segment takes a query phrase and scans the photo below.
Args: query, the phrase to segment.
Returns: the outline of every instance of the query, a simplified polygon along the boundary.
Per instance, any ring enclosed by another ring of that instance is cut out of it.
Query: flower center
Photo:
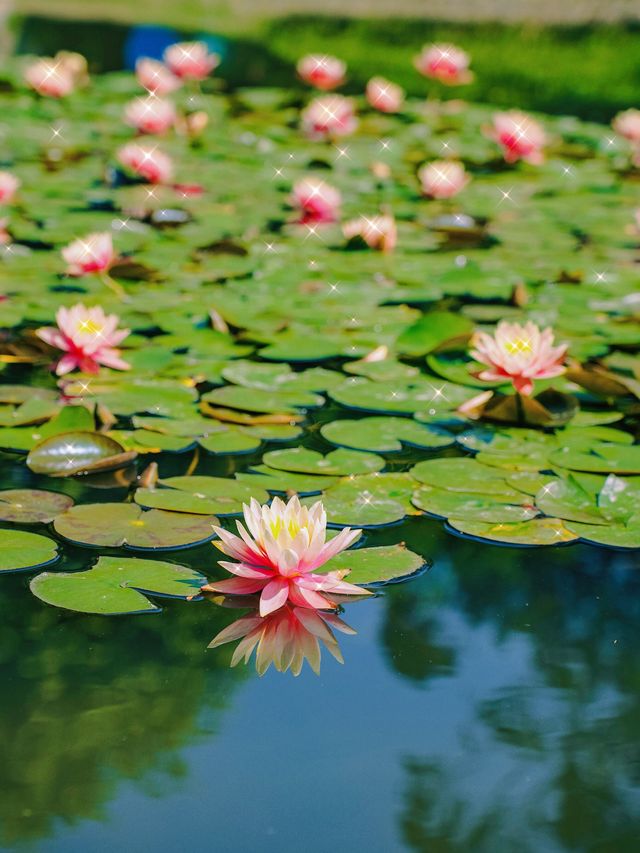
[[[83,333],[99,336],[102,334],[103,326],[90,319],[86,319],[79,322],[77,326],[77,331]]]
[[[519,338],[504,342],[504,348],[509,355],[528,354],[532,354],[532,347],[530,341],[526,339]]]

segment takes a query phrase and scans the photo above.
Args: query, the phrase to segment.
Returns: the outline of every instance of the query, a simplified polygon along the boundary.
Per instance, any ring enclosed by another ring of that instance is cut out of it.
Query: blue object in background
[[[153,25],[138,25],[130,29],[124,44],[124,67],[129,70],[134,70],[137,59],[141,57],[147,57],[161,60],[164,50],[173,43],[186,40],[198,40],[206,43],[210,51],[214,52],[224,58],[228,52],[228,43],[226,39],[212,34],[202,34],[187,37],[178,31],[168,27]]]

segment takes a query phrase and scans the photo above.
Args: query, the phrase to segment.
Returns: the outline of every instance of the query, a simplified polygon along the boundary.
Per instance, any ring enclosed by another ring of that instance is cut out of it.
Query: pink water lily
[[[77,368],[86,373],[96,373],[101,365],[122,370],[129,369],[130,365],[121,359],[117,346],[129,333],[128,329],[117,329],[119,318],[116,314],[106,315],[101,307],[86,308],[81,302],[69,309],[62,307],[56,313],[57,327],[46,327],[38,329],[36,333],[43,341],[56,348],[62,350],[64,354],[57,363],[55,370],[57,375],[63,375]]]
[[[371,107],[385,113],[397,113],[402,107],[404,100],[404,90],[398,85],[382,77],[373,77],[368,81],[365,94],[367,101]]]
[[[141,86],[150,93],[161,97],[169,94],[179,88],[182,84],[181,79],[174,74],[165,64],[157,60],[149,58],[141,58],[137,60],[135,70],[137,79]]]
[[[311,139],[329,139],[349,135],[354,132],[358,124],[352,101],[344,96],[333,94],[314,99],[303,111],[301,115],[301,125],[304,133]]]
[[[124,167],[150,183],[157,184],[169,183],[173,173],[173,163],[169,156],[154,146],[145,145],[133,142],[122,147],[118,152],[118,160]]]
[[[71,93],[75,86],[74,74],[68,63],[61,58],[51,58],[45,57],[37,60],[26,69],[24,76],[26,83],[39,94],[46,97],[61,98]]]
[[[541,125],[531,117],[524,113],[517,110],[497,113],[493,116],[493,126],[488,135],[501,146],[505,162],[514,163],[521,159],[533,165],[540,165],[544,160],[543,147],[546,141],[545,133]]]
[[[612,126],[616,132],[634,144],[640,145],[640,110],[636,109],[628,109],[617,114],[613,119]]]
[[[343,225],[343,234],[348,241],[357,238],[362,239],[368,247],[386,253],[393,251],[397,242],[397,227],[394,217],[388,214],[382,214],[369,217],[363,215],[356,219],[350,220]]]
[[[304,223],[319,223],[336,221],[339,217],[340,212],[341,196],[339,190],[322,180],[316,178],[308,177],[300,180],[293,187],[291,200],[293,204],[301,213],[300,221]]]
[[[331,595],[361,595],[367,591],[342,580],[342,573],[332,572],[320,575],[315,571],[337,554],[349,547],[360,535],[362,531],[345,528],[330,541],[326,542],[326,515],[321,500],[310,507],[302,506],[295,495],[286,505],[280,498],[274,498],[270,506],[262,506],[254,499],[242,508],[247,529],[237,521],[239,537],[219,527],[214,528],[221,541],[214,544],[226,554],[240,562],[220,562],[221,566],[237,576],[232,579],[214,582],[203,587],[203,591],[245,595],[260,593],[259,613],[263,617],[284,606],[288,601],[298,607],[318,609],[334,609],[336,605]]]
[[[151,94],[147,96],[135,98],[125,106],[124,117],[125,122],[136,129],[140,134],[163,134],[173,126],[176,120],[176,111],[172,101]]]
[[[320,673],[321,643],[342,664],[343,659],[333,631],[337,630],[347,634],[355,634],[354,630],[335,614],[319,611],[306,607],[297,607],[288,603],[263,618],[256,610],[240,618],[224,629],[210,642],[209,649],[240,639],[231,659],[231,667],[236,666],[242,659],[247,664],[252,653],[256,649],[256,670],[261,677],[272,664],[280,672],[291,670],[294,676],[300,675],[305,658],[315,673]]]
[[[311,54],[303,57],[298,61],[296,68],[298,75],[302,80],[318,89],[328,91],[336,88],[344,82],[346,70],[346,64],[334,56]]]
[[[455,161],[434,161],[421,167],[418,174],[423,194],[436,199],[444,199],[452,197],[459,193],[469,183],[469,178],[465,171],[463,164]]]
[[[533,380],[557,377],[567,370],[562,364],[568,347],[567,343],[554,347],[554,335],[551,328],[541,329],[531,321],[523,325],[502,320],[498,325],[493,336],[483,332],[475,334],[472,339],[473,348],[470,353],[473,358],[488,368],[478,373],[478,378],[488,381],[510,380],[518,394],[531,395],[534,385]]]
[[[210,53],[206,44],[200,41],[175,43],[166,49],[163,56],[165,62],[169,69],[174,75],[183,80],[203,80],[220,64],[220,56],[214,53]]]
[[[421,53],[414,60],[414,64],[417,70],[425,76],[438,81],[447,85],[459,85],[468,83],[473,80],[473,74],[469,71],[470,57],[464,50],[452,44],[444,43],[423,46]]]
[[[61,254],[67,265],[67,275],[76,276],[107,271],[112,265],[116,256],[114,251],[112,237],[108,231],[90,234],[74,241],[62,250]]]
[[[17,177],[11,173],[6,171],[0,171],[0,203],[7,204],[11,202],[21,183]]]

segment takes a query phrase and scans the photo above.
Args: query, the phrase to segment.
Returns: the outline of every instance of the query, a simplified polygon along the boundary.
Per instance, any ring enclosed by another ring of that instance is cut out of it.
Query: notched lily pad
[[[24,571],[37,568],[51,564],[58,559],[58,544],[50,538],[29,532],[6,529],[0,529],[0,572]]]
[[[147,595],[185,599],[198,593],[200,588],[206,581],[206,577],[192,569],[166,562],[133,558],[100,557],[94,567],[87,571],[68,573],[42,573],[31,581],[30,588],[34,595],[46,603],[58,607],[78,612],[105,615],[118,615],[148,612],[158,612],[162,609],[148,599]]]
[[[361,450],[380,452],[400,452],[404,445],[429,449],[450,446],[454,441],[453,435],[444,429],[421,424],[408,418],[392,417],[377,417],[373,416],[356,420],[350,419],[343,419],[324,424],[321,428],[321,434],[329,442],[336,445]]]

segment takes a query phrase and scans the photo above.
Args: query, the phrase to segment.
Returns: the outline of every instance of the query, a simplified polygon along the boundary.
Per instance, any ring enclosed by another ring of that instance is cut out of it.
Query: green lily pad
[[[149,600],[148,595],[185,599],[199,592],[200,587],[206,582],[206,577],[189,568],[166,562],[133,558],[100,557],[93,568],[87,571],[68,573],[42,573],[31,581],[30,588],[34,595],[46,603],[58,607],[78,612],[105,615],[118,615],[148,612],[159,612],[161,608]]]
[[[342,476],[380,471],[385,465],[384,459],[377,455],[355,451],[340,449],[330,452],[324,457],[321,453],[302,447],[271,451],[263,455],[263,463],[270,468],[298,473],[319,474],[329,476]]]
[[[98,504],[77,505],[55,519],[54,528],[59,535],[73,543],[93,547],[121,547],[139,550],[170,550],[195,546],[211,540],[214,535],[213,527],[217,522],[216,517],[174,512],[167,512],[155,509],[145,512],[135,504],[102,503]]]
[[[74,502],[72,498],[65,494],[46,490],[30,489],[14,489],[0,491],[0,521],[19,523],[48,523],[71,507]]]
[[[342,552],[321,567],[317,572],[324,573],[331,571],[343,571],[348,570],[347,580],[351,583],[359,585],[367,585],[402,580],[410,577],[429,565],[423,557],[409,550],[402,544],[352,549]]]
[[[425,460],[415,465],[410,471],[412,476],[424,484],[453,491],[467,493],[477,493],[494,497],[500,496],[518,504],[520,494],[507,484],[504,472],[478,462],[474,459],[466,457],[454,457]]]
[[[525,546],[552,546],[574,541],[578,538],[577,534],[571,531],[561,519],[547,518],[535,518],[529,521],[513,523],[490,523],[463,519],[449,518],[448,523],[451,528],[459,532],[472,537],[498,543]]]
[[[299,409],[314,408],[322,405],[324,401],[321,396],[307,391],[289,391],[285,390],[269,391],[258,388],[247,388],[240,386],[229,385],[221,388],[214,389],[202,396],[202,401],[222,406],[249,412],[270,413],[292,413]]]
[[[160,483],[164,488],[155,490],[155,496],[147,489],[139,489],[135,496],[136,501],[146,506],[169,508],[164,502],[174,500],[176,509],[180,506],[179,512],[214,512],[221,515],[241,514],[243,504],[248,504],[252,497],[264,504],[268,499],[267,491],[231,479],[199,475],[193,476],[179,476],[162,479]],[[185,508],[187,499],[192,499],[192,505],[200,507],[200,509],[189,510]],[[205,505],[218,507],[214,510],[202,510]]]
[[[382,452],[400,452],[404,445],[431,449],[445,447],[453,444],[454,438],[449,432],[441,428],[420,424],[408,418],[374,416],[356,420],[348,419],[339,420],[324,424],[321,428],[321,434],[329,442],[336,445],[355,449]]]
[[[640,479],[632,478],[621,478],[611,473],[606,479],[597,497],[599,509],[603,516],[610,521],[626,524],[632,516],[640,515]]]
[[[401,520],[407,515],[417,513],[410,500],[416,483],[407,473],[391,473],[389,474],[368,474],[344,478],[324,492],[323,501],[329,524],[337,526],[347,526],[365,528],[388,525]],[[303,503],[314,503],[313,499],[305,498]]]
[[[305,475],[270,468],[265,465],[258,465],[251,468],[251,472],[240,472],[236,474],[236,480],[248,485],[254,490],[265,490],[276,493],[294,492],[300,495],[306,495],[317,494],[339,482],[337,477],[322,476],[313,474]]]
[[[0,529],[0,572],[24,571],[51,564],[58,559],[58,544],[49,538],[34,533],[7,529]]]
[[[478,521],[494,523],[504,523],[525,521],[535,517],[538,513],[535,507],[503,502],[476,494],[448,491],[428,486],[423,486],[415,492],[412,498],[412,503],[418,508],[433,515],[444,518],[452,517],[463,518],[468,521]]]
[[[346,407],[366,411],[394,414],[412,414],[416,412],[454,408],[470,397],[470,390],[444,381],[431,381],[424,377],[419,377],[406,383],[390,382],[374,382],[365,378],[355,377],[336,388],[329,391],[330,398]]]
[[[557,478],[544,485],[536,495],[535,503],[543,513],[569,521],[585,522],[591,524],[606,524],[607,520],[601,513],[592,497],[571,480],[566,480]]]
[[[112,470],[130,463],[137,455],[134,450],[127,452],[119,443],[104,434],[92,432],[66,432],[43,440],[30,451],[27,457],[27,465],[35,473],[58,477],[89,473],[93,471]]]
[[[630,519],[626,525],[620,524],[598,525],[586,524],[573,521],[567,522],[567,528],[587,543],[623,549],[640,549],[640,513]]]
[[[589,451],[576,450],[566,447],[554,451],[550,456],[551,463],[567,469],[587,472],[602,473],[631,474],[640,474],[640,445],[628,446],[604,443],[594,443]]]
[[[427,313],[400,335],[396,344],[399,353],[415,357],[423,355],[441,347],[454,343],[459,344],[463,343],[470,337],[474,327],[472,322],[465,316],[444,311],[433,311]]]

